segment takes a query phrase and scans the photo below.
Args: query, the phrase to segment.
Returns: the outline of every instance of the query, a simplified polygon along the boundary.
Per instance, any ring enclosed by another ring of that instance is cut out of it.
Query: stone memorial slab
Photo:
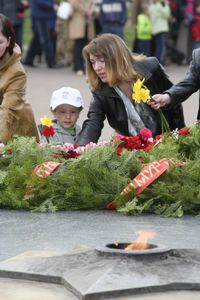
[[[134,295],[156,292],[164,292],[172,290],[200,290],[200,251],[192,249],[173,249],[170,253],[163,255],[138,256],[130,255],[103,254],[94,249],[83,248],[75,250],[69,253],[25,253],[7,260],[0,263],[0,277],[46,282],[54,284],[61,284],[69,291],[80,299],[90,300],[97,299],[107,299],[110,297],[114,297]]]

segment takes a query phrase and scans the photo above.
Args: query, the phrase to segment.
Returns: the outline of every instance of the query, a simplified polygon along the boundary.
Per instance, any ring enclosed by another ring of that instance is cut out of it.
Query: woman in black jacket
[[[113,34],[103,34],[92,40],[83,50],[83,54],[86,64],[86,69],[89,83],[92,91],[93,97],[89,108],[87,120],[83,123],[83,128],[76,142],[80,145],[84,145],[90,142],[97,142],[101,134],[105,118],[107,118],[109,125],[118,133],[126,136],[137,135],[142,128],[147,127],[152,130],[153,136],[161,133],[160,117],[158,112],[145,103],[136,104],[132,99],[132,86],[137,79],[145,79],[144,83],[150,91],[152,95],[156,93],[161,93],[173,85],[165,73],[164,70],[155,57],[147,58],[142,55],[134,56],[121,38]],[[175,107],[167,111],[162,110],[168,121],[171,130],[184,127],[183,109],[180,103]]]

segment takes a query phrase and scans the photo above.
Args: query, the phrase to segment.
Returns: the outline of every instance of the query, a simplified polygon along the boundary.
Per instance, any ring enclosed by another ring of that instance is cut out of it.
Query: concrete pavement
[[[1,242],[0,253],[0,261],[27,251],[44,251],[67,252],[71,251],[76,248],[83,247],[95,248],[107,244],[115,242],[133,242],[136,238],[136,232],[140,230],[151,230],[156,233],[155,237],[151,240],[151,243],[160,244],[172,248],[183,248],[200,249],[200,218],[197,216],[185,216],[181,218],[166,218],[154,215],[127,216],[114,211],[104,210],[89,210],[56,212],[55,214],[47,213],[32,213],[27,211],[11,210],[4,210],[0,209],[0,238]]]

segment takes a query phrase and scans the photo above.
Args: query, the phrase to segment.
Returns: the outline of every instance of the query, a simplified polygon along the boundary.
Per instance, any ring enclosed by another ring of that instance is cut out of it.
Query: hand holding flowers
[[[157,110],[162,107],[164,107],[164,106],[169,104],[171,102],[170,95],[168,94],[156,94],[154,95],[153,95],[152,99],[153,100],[148,103],[153,109]]]

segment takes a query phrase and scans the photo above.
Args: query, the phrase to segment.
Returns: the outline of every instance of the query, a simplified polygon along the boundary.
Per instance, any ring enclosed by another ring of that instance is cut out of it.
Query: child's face
[[[61,126],[64,128],[73,128],[76,123],[80,113],[80,108],[75,107],[68,104],[61,104],[63,105],[59,105],[53,112],[53,113],[59,124]]]

